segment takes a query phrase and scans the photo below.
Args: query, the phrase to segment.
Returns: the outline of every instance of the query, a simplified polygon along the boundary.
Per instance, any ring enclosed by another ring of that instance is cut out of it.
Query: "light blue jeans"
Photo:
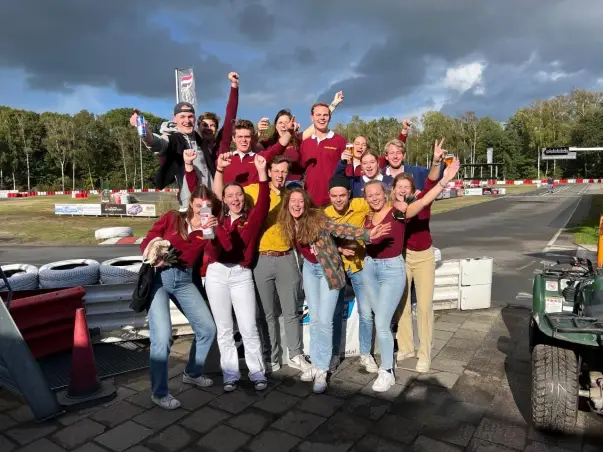
[[[319,263],[313,264],[304,259],[303,270],[303,283],[310,319],[310,358],[314,366],[319,370],[328,371],[333,349],[333,322],[334,314],[338,299],[340,290],[330,290],[324,272],[323,266]]]
[[[370,354],[372,345],[373,317],[371,307],[365,294],[362,270],[354,273],[349,268],[346,273],[351,283],[354,293],[357,305],[359,316],[359,351],[361,355]],[[345,289],[341,289],[334,316],[333,355],[339,356],[342,339],[344,297]]]
[[[406,280],[405,262],[402,256],[383,259],[374,259],[368,256],[364,260],[363,278],[366,295],[371,308],[375,315],[375,328],[381,356],[381,368],[386,370],[393,369],[394,339],[391,326],[393,316],[403,296]]]
[[[148,315],[150,330],[150,377],[153,396],[162,397],[168,395],[168,361],[172,340],[172,330],[170,312],[170,298],[172,298],[179,309],[185,316],[192,327],[195,337],[190,350],[188,363],[185,369],[185,374],[193,378],[202,375],[206,358],[216,335],[216,327],[209,309],[205,301],[192,281],[192,269],[167,268],[158,272],[155,277],[152,293],[152,300]]]

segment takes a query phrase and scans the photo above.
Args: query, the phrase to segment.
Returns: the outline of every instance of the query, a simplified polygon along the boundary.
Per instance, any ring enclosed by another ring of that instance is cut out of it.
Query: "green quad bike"
[[[531,395],[532,423],[536,429],[552,433],[570,433],[575,427],[580,396],[585,399],[593,412],[603,415],[603,270],[594,270],[591,260],[574,257],[569,263],[558,262],[536,274],[533,283],[533,304],[530,322],[530,347],[532,366],[532,380]]]

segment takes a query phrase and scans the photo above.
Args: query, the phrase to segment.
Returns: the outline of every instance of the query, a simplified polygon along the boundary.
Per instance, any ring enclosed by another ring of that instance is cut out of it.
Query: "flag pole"
[[[179,94],[178,77],[178,68],[175,68],[175,75],[176,93],[176,103],[180,102],[179,101]]]

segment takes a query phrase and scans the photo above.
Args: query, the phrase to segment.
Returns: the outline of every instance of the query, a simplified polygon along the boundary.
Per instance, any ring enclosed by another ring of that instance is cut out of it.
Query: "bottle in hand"
[[[212,214],[212,211],[205,200],[201,209],[200,210],[200,216],[202,228],[203,234],[204,239],[214,239],[215,237],[214,229],[210,227],[211,228],[203,228],[203,227],[207,222]]]

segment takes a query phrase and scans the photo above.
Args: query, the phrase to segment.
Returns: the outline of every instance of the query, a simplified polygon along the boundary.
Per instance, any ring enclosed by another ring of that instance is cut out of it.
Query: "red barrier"
[[[86,290],[82,287],[76,287],[68,289],[56,290],[35,291],[15,292],[13,300],[10,305],[10,313],[35,359],[71,349],[73,345],[74,323],[76,309],[83,307],[83,298]]]

